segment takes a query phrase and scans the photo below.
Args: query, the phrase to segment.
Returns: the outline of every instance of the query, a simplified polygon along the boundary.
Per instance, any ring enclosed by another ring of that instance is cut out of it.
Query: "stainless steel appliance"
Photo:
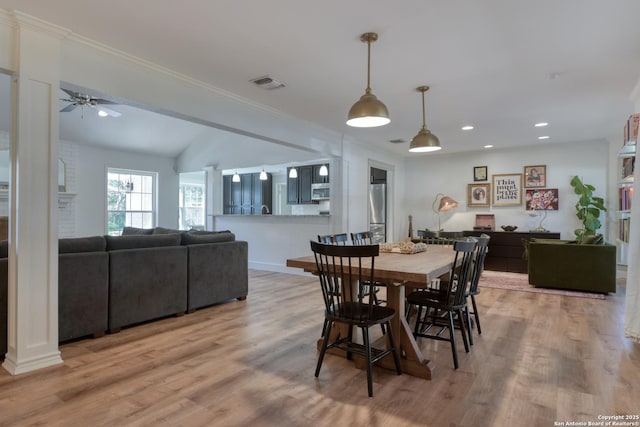
[[[317,183],[311,185],[311,200],[326,200],[330,199],[330,183]]]
[[[372,234],[372,239],[374,243],[386,242],[386,184],[371,184],[369,191],[369,230]]]

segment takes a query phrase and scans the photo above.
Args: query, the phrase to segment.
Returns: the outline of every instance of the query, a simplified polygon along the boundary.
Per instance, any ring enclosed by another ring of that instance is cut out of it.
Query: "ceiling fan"
[[[103,117],[106,116],[117,117],[121,116],[121,113],[103,106],[103,105],[118,104],[115,102],[100,98],[96,98],[88,95],[61,88],[66,93],[69,95],[69,99],[60,99],[64,102],[72,102],[59,112],[71,112],[79,106],[83,107],[87,106],[98,109],[98,114]]]

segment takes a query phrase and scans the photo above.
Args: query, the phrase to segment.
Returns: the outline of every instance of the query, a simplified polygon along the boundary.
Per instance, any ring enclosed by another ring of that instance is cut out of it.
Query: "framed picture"
[[[518,206],[522,205],[522,184],[523,174],[517,173],[519,174],[502,174],[492,175],[492,206]]]
[[[542,188],[546,187],[546,165],[536,165],[532,166],[524,166],[525,188]]]
[[[488,178],[487,170],[487,166],[478,166],[474,167],[474,182],[482,181],[486,181]]]
[[[472,207],[478,206],[479,207],[490,206],[490,183],[485,183],[481,184],[468,184],[467,206]]]
[[[525,210],[558,210],[558,189],[527,189],[525,197]]]

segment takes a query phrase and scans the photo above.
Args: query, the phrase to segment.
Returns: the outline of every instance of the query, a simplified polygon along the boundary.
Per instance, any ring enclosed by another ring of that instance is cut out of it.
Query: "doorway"
[[[370,176],[368,198],[368,214],[369,230],[372,234],[372,239],[373,243],[381,243],[387,241],[387,171],[383,169],[374,166],[370,166]]]

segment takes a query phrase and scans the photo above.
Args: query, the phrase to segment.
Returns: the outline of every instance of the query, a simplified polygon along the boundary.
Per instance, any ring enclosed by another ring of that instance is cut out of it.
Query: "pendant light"
[[[268,179],[267,173],[266,173],[263,168],[261,172],[260,171],[259,179],[263,181]]]
[[[322,176],[328,176],[328,169],[326,165],[322,164],[319,170],[319,175]]]
[[[379,36],[375,33],[363,33],[360,40],[367,43],[368,47],[367,82],[365,93],[351,108],[348,115],[347,125],[354,127],[375,127],[385,125],[390,122],[389,115],[387,108],[376,96],[371,93],[370,82],[370,51],[371,43],[376,41]]]
[[[419,132],[411,141],[409,151],[412,152],[428,152],[440,150],[442,148],[438,138],[427,129],[425,121],[425,106],[424,93],[430,88],[427,86],[419,86],[416,90],[422,93],[422,112],[423,122],[422,127]]]
[[[296,178],[298,177],[297,170],[295,167],[292,167],[289,172],[289,178]]]
[[[236,171],[232,177],[232,182],[236,182],[236,183],[241,181],[240,175],[238,173],[236,169]]]

